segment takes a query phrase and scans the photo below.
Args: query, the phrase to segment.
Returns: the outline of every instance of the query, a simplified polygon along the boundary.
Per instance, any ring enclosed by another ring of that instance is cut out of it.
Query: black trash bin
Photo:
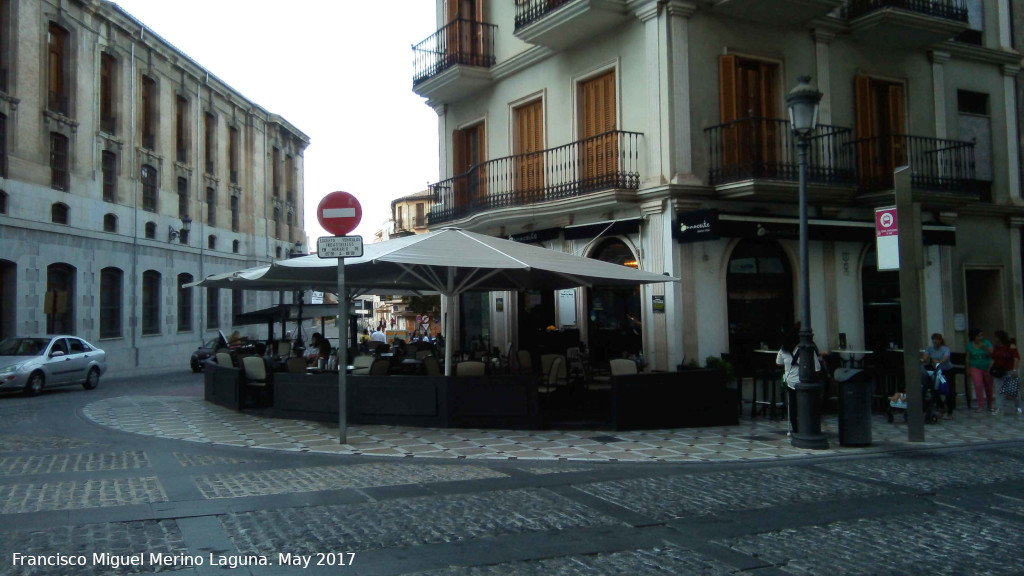
[[[839,388],[838,413],[838,433],[840,446],[868,446],[872,442],[871,419],[871,405],[875,382],[869,373],[862,370],[847,369],[837,371],[836,378]]]

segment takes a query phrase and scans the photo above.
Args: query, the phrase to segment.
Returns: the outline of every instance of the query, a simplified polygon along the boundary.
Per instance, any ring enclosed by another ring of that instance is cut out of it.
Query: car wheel
[[[190,363],[191,369],[192,371],[196,373],[201,372],[202,368],[201,364],[197,361],[193,361]]]
[[[30,396],[34,396],[39,394],[43,391],[45,378],[42,372],[33,372],[30,376],[24,390],[26,395]]]
[[[87,390],[93,390],[98,386],[99,382],[99,371],[94,368],[88,372],[86,380],[83,383],[83,388]]]

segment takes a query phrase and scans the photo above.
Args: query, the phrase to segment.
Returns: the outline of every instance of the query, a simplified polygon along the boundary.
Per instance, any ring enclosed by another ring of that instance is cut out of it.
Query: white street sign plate
[[[335,236],[331,237],[322,237],[318,239],[317,246],[317,253],[320,258],[355,258],[363,256],[363,240],[361,236]]]

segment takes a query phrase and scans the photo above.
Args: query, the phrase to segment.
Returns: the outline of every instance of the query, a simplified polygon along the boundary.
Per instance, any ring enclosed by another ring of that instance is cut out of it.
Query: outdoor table
[[[770,420],[776,418],[776,410],[781,410],[784,404],[778,397],[778,394],[780,386],[781,374],[780,370],[765,369],[759,374],[755,370],[755,375],[753,385],[753,394],[751,416],[755,414],[757,406],[767,407]],[[778,350],[764,349],[755,349],[754,353],[774,356],[778,356]],[[762,387],[762,400],[758,402],[756,398],[757,394],[758,379]],[[774,358],[770,364],[774,365]]]
[[[848,349],[838,349],[830,351],[839,355],[844,368],[862,368],[864,358],[862,357],[873,353],[873,351],[868,350]],[[862,356],[859,358],[856,356]]]

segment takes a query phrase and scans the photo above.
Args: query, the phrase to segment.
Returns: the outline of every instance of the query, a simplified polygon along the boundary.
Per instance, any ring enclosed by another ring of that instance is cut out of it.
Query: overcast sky
[[[325,233],[316,220],[316,207],[323,196],[336,189],[350,192],[360,200],[363,210],[362,224],[354,231],[368,242],[389,216],[391,199],[421,191],[438,179],[437,115],[411,89],[413,72],[411,46],[436,32],[435,3],[431,0],[293,0],[286,2],[263,0],[116,0],[117,4],[233,88],[268,111],[279,114],[309,136],[312,142],[305,152],[305,225],[312,244]]]

